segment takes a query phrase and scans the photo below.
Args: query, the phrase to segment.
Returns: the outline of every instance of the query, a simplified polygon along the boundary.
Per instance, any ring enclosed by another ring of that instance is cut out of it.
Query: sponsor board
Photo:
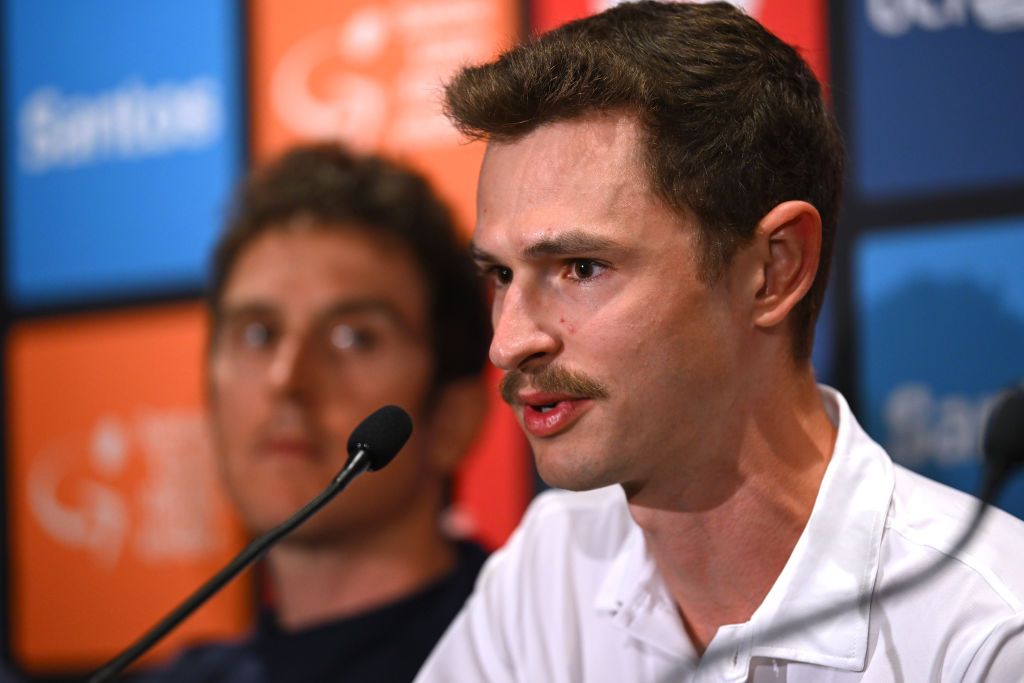
[[[825,384],[834,385],[838,381],[836,323],[837,310],[836,312],[837,288],[835,281],[830,283],[815,326],[814,341],[811,359],[817,381]]]
[[[205,318],[200,305],[20,323],[13,328],[8,350],[10,562],[10,635],[13,657],[28,671],[74,670],[96,665],[130,643],[231,558],[242,546],[243,536],[220,489],[202,412],[201,381]],[[245,580],[233,584],[175,631],[155,652],[156,658],[191,640],[236,635],[247,622],[250,599]]]
[[[733,0],[732,3],[757,20],[786,42],[796,47],[822,83],[829,81],[828,58],[826,35],[826,0]],[[622,0],[530,0],[531,32],[537,34],[547,31],[569,21],[600,12],[620,3]]]
[[[339,139],[357,150],[381,152],[422,170],[456,211],[461,227],[468,232],[475,220],[475,185],[484,145],[464,141],[442,113],[441,96],[444,82],[462,65],[486,61],[514,43],[518,36],[518,8],[514,0],[351,0],[345,3],[317,0],[298,5],[281,0],[259,0],[251,6],[252,47],[251,56],[254,157],[266,159],[299,140]]]
[[[976,492],[980,483],[981,441],[985,421],[998,392],[1024,379],[1024,275],[1019,260],[1024,251],[1024,218],[934,226],[935,230],[871,234],[861,239],[855,253],[855,296],[858,324],[859,392],[863,425],[890,453],[896,461],[933,478],[969,492]],[[1009,512],[1024,517],[1024,478],[1018,477],[1000,499]]]
[[[1024,4],[1015,0],[860,0],[844,4],[845,15],[838,18],[847,35],[849,72],[844,79],[849,96],[848,128],[853,186],[857,196],[869,203],[902,199],[921,199],[955,190],[960,192],[998,189],[1024,182],[1024,133],[1019,114],[1024,107]]]
[[[53,0],[13,0],[5,5],[6,59],[9,66],[5,86],[5,157],[8,291],[16,307],[53,306],[199,289],[204,282],[206,258],[221,221],[226,197],[243,158],[238,94],[239,51],[237,7],[227,0],[191,0],[143,5],[126,0],[60,2]]]

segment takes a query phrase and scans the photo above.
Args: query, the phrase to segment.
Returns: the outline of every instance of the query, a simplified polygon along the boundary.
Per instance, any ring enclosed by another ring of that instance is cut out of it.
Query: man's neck
[[[676,480],[661,477],[657,491],[645,490],[629,496],[632,515],[645,534],[647,544],[697,650],[703,652],[721,625],[747,622],[776,581],[806,525],[834,445],[835,429],[826,414],[810,370],[790,383],[774,384],[770,397],[757,397],[738,408],[722,431],[713,429],[707,443],[726,444],[735,452],[704,453],[691,460],[705,464],[699,473],[684,469]],[[716,462],[723,463],[716,473]]]
[[[273,550],[268,557],[268,566],[274,594],[274,606],[278,621],[285,630],[295,630],[361,613],[403,598],[428,585],[451,570],[457,560],[455,547],[435,529],[429,529],[413,541],[397,543],[386,537],[364,537],[356,540],[326,545],[284,545]]]

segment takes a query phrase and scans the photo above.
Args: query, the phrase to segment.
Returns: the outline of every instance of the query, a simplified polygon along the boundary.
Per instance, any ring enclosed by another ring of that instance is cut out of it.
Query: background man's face
[[[641,487],[670,468],[699,468],[696,456],[682,457],[730,405],[742,320],[724,282],[711,286],[699,281],[697,226],[678,215],[652,193],[641,165],[638,128],[630,116],[604,114],[545,125],[514,143],[490,143],[481,174],[474,249],[479,263],[495,280],[491,361],[510,373],[521,402],[515,409],[532,445],[542,477],[554,486],[579,490],[617,483]]]
[[[210,403],[214,435],[227,485],[250,532],[261,533],[282,521],[325,487],[347,459],[346,443],[351,430],[369,413],[388,402],[403,406],[414,417],[414,437],[387,469],[360,477],[347,491],[295,533],[290,542],[315,542],[366,533],[430,507],[425,500],[436,493],[441,474],[432,470],[421,444],[423,413],[433,371],[426,290],[422,277],[406,248],[356,228],[341,231],[316,228],[268,230],[245,248],[231,271],[222,296],[223,317],[210,361]]]

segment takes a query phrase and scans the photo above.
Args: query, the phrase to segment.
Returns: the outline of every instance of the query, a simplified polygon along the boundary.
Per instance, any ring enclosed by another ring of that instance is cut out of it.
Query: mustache
[[[507,403],[514,406],[520,403],[518,395],[523,388],[527,386],[536,391],[547,393],[559,393],[595,399],[603,399],[608,397],[608,392],[605,386],[598,381],[581,373],[563,368],[559,366],[549,365],[538,371],[529,373],[519,370],[511,370],[500,381],[501,398]]]

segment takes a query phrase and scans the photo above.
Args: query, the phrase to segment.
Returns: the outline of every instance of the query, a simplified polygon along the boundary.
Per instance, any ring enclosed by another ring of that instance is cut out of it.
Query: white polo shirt
[[[974,511],[975,499],[894,465],[886,453],[862,431],[839,392],[821,387],[827,409],[838,430],[835,448],[810,519],[780,576],[749,622],[720,627],[702,658],[697,656],[638,526],[632,521],[620,486],[581,493],[547,492],[536,499],[507,545],[487,562],[470,599],[424,666],[416,683],[708,682],[735,681],[806,683],[966,681],[1024,683],[1024,522],[993,509],[970,544],[924,584],[861,609],[854,607],[781,636],[772,625],[787,624],[829,605],[854,604],[861,595],[929,567],[950,550]]]

